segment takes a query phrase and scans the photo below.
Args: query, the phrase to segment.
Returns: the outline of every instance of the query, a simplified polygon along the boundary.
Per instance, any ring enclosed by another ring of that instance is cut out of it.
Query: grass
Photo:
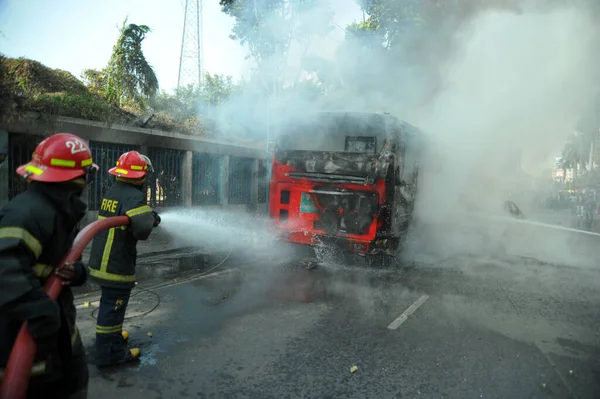
[[[117,123],[134,126],[142,126],[143,114],[136,109],[122,108],[112,105],[100,96],[92,92],[78,79],[67,71],[49,68],[39,62],[23,58],[9,58],[0,54],[0,119],[9,121],[24,120],[30,111],[38,112],[51,121],[57,116],[71,117],[110,123]],[[205,135],[199,119],[195,118],[184,120],[179,120],[164,112],[158,112],[145,127],[155,129],[198,135]]]

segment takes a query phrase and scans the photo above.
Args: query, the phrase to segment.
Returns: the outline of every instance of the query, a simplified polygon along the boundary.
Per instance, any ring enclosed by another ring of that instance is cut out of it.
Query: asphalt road
[[[561,266],[513,256],[489,257],[457,255],[444,259],[406,263],[386,272],[327,265],[312,271],[275,265],[270,261],[252,268],[239,261],[224,266],[216,275],[160,287],[152,292],[139,292],[130,305],[126,326],[133,342],[142,345],[142,362],[111,373],[99,373],[91,363],[90,398],[304,398],[600,398],[600,268]],[[92,355],[94,329],[91,308],[79,309],[79,327]],[[154,308],[160,299],[159,307],[147,315],[140,315]]]

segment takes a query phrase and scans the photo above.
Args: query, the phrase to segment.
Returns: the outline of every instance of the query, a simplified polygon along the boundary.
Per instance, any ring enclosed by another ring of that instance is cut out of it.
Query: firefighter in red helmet
[[[152,164],[148,158],[136,151],[130,151],[120,156],[115,167],[108,172],[116,177],[116,183],[108,189],[102,201],[98,218],[126,215],[132,220],[127,228],[112,228],[97,235],[93,241],[89,264],[90,280],[101,286],[102,292],[96,327],[96,365],[100,368],[117,365],[137,360],[140,354],[140,348],[127,349],[127,336],[122,329],[126,310],[132,289],[135,285],[136,247],[138,240],[147,240],[154,227],[160,223],[160,218],[146,203],[145,179],[148,173],[152,173]]]
[[[44,292],[43,285],[49,274],[55,273],[65,280],[65,284],[75,286],[83,284],[86,279],[86,270],[80,261],[55,269],[70,248],[78,231],[77,224],[85,214],[87,206],[81,197],[83,190],[97,170],[87,143],[79,137],[72,134],[58,133],[45,139],[36,147],[31,161],[17,168],[17,173],[28,181],[27,190],[13,199],[0,210],[0,368],[6,365],[21,324],[26,321],[30,331],[38,346],[27,393],[28,398],[87,398],[88,372],[84,349],[76,325],[76,312],[71,289],[66,285],[55,302]]]

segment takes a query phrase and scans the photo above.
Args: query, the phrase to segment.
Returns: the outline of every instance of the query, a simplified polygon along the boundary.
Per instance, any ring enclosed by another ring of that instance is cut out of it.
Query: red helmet
[[[65,182],[83,176],[91,176],[98,168],[93,162],[92,155],[88,145],[83,139],[75,135],[68,133],[58,133],[43,140],[36,148],[29,163],[19,166],[16,171],[19,175],[34,181],[47,182]]]
[[[152,164],[148,157],[136,151],[131,151],[121,155],[116,163],[116,167],[109,170],[110,174],[120,177],[135,179],[141,178],[147,174],[153,172]]]

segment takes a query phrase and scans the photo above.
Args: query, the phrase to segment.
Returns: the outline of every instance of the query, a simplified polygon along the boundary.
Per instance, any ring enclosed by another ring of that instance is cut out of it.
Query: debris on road
[[[148,332],[147,335],[148,337],[152,337],[153,336],[152,332]]]
[[[127,340],[129,338],[129,334],[128,331],[123,330],[122,332],[122,336],[124,340]]]
[[[84,302],[83,305],[84,308],[89,308],[90,306],[90,302]]]
[[[350,372],[352,373],[356,373],[354,372],[358,371],[358,367],[357,366],[353,366],[350,368]]]

